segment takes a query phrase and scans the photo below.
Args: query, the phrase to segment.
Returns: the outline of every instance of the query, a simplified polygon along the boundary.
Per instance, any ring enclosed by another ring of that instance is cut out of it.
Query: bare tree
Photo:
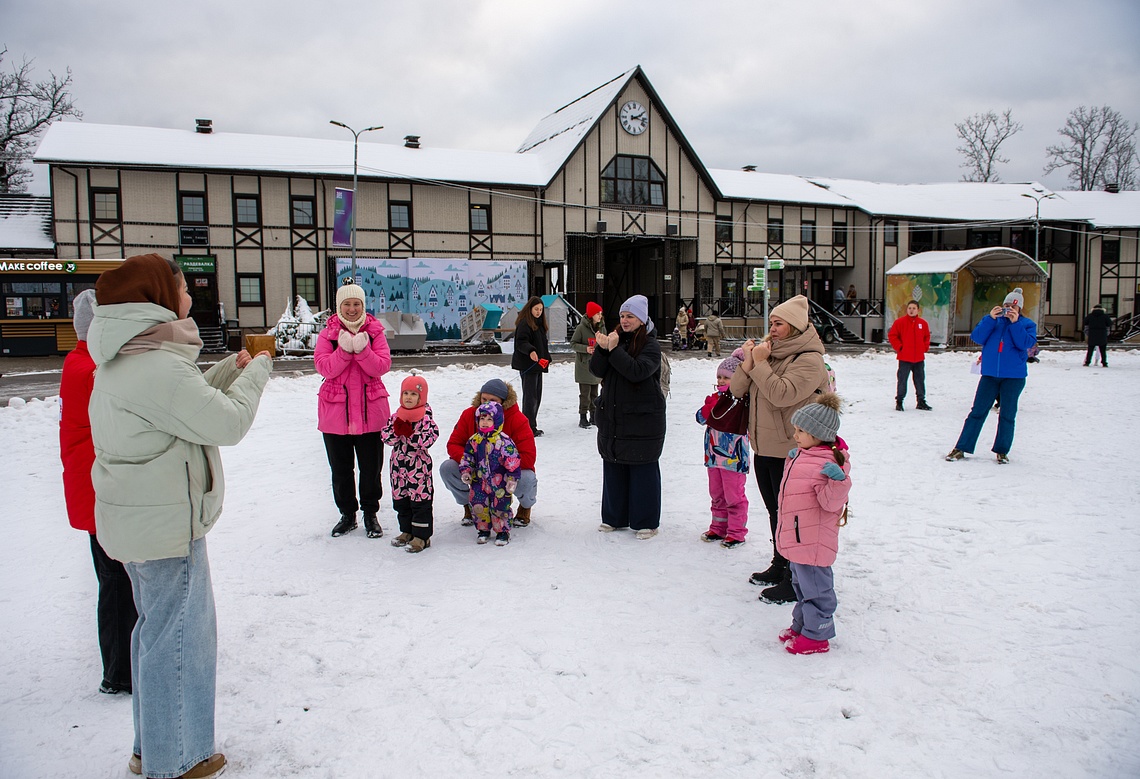
[[[1108,184],[1120,184],[1124,189],[1135,181],[1137,164],[1135,137],[1139,125],[1125,120],[1121,114],[1107,106],[1088,108],[1081,106],[1070,112],[1065,125],[1057,131],[1068,141],[1062,145],[1048,147],[1045,152],[1049,160],[1044,169],[1045,174],[1067,167],[1069,180],[1081,191],[1099,189]]]
[[[81,117],[81,113],[74,106],[69,89],[72,82],[70,67],[62,79],[49,71],[49,79],[34,82],[32,75],[32,61],[25,56],[19,64],[13,64],[10,72],[0,72],[0,193],[19,192],[25,191],[32,174],[26,164],[31,158],[39,133],[52,122],[66,116]],[[7,48],[0,50],[0,65],[7,53]]]
[[[1023,124],[1012,120],[1011,109],[1007,109],[1000,116],[993,111],[976,114],[955,125],[958,136],[964,144],[956,149],[966,159],[960,166],[969,170],[961,180],[969,182],[998,182],[1000,178],[995,169],[998,163],[1007,163],[1009,159],[999,156],[999,148],[1004,141],[1023,129]]]

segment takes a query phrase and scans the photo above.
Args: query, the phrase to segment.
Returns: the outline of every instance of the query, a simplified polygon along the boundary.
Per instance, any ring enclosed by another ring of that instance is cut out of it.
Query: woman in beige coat
[[[795,447],[791,418],[794,412],[814,399],[815,393],[827,390],[828,376],[823,359],[824,347],[809,319],[807,298],[797,296],[773,308],[769,318],[769,335],[759,343],[749,340],[743,346],[745,360],[732,378],[730,385],[733,395],[740,397],[747,392],[750,396],[749,438],[754,454],[754,473],[769,516],[773,540],[777,524],[778,497],[785,461],[789,450]],[[750,583],[771,585],[761,593],[761,599],[775,604],[795,601],[787,560],[775,549],[774,540],[772,564],[766,571],[753,573]]]

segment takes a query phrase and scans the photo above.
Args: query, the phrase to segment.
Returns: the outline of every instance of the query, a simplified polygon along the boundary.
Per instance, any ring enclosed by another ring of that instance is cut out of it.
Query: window
[[[715,239],[718,244],[731,244],[733,239],[733,223],[730,217],[719,216],[716,218],[715,235]]]
[[[259,305],[263,302],[262,287],[262,279],[261,275],[249,274],[239,274],[237,278],[238,284],[238,305]]]
[[[296,274],[294,277],[294,297],[300,297],[306,301],[311,307],[316,307],[320,304],[317,292],[318,288],[318,277],[314,274]]]
[[[259,197],[255,195],[235,195],[234,202],[234,220],[236,225],[253,226],[259,226],[261,222],[260,218]]]
[[[784,239],[783,226],[783,219],[769,219],[767,227],[767,243],[772,244],[782,244]]]
[[[813,221],[803,220],[800,226],[800,243],[807,245],[815,244],[816,238],[816,223]]]
[[[898,223],[895,221],[886,221],[883,223],[884,239],[884,244],[890,246],[898,246]]]
[[[1105,240],[1102,245],[1101,258],[1102,265],[1109,265],[1118,264],[1120,260],[1120,240]]]
[[[311,227],[315,225],[315,199],[311,197],[293,197],[291,200],[291,223],[293,227]]]
[[[389,217],[390,229],[401,230],[411,230],[411,204],[404,202],[391,202],[389,209]]]
[[[665,207],[665,180],[658,167],[649,158],[620,155],[613,158],[601,174],[601,202],[641,206]]]
[[[3,315],[9,318],[27,318],[42,319],[68,316],[68,303],[63,296],[60,282],[5,282],[0,289],[4,301],[3,308]]]
[[[832,230],[832,242],[833,246],[846,246],[847,242],[847,223],[838,221],[833,223]]]
[[[119,190],[104,190],[94,189],[91,194],[92,198],[91,208],[92,220],[99,222],[121,222],[119,195]]]
[[[1001,230],[971,230],[968,234],[968,248],[981,248],[1001,245]]]
[[[206,199],[204,193],[184,193],[179,193],[179,223],[184,224],[205,224],[207,220]]]
[[[485,233],[490,232],[490,209],[489,205],[483,204],[474,204],[470,206],[470,231],[474,233]]]

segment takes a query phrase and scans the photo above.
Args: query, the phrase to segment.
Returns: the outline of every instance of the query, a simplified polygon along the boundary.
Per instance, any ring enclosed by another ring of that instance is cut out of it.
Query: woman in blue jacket
[[[947,461],[962,460],[966,453],[972,454],[983,425],[995,400],[1000,400],[998,427],[992,450],[999,464],[1008,463],[1008,453],[1012,445],[1019,397],[1026,383],[1028,351],[1036,344],[1036,326],[1033,321],[1021,315],[1024,299],[1022,288],[1016,288],[1006,296],[1002,306],[996,306],[976,325],[970,339],[982,346],[982,375],[979,381],[972,408],[967,418],[955,447],[946,456]]]

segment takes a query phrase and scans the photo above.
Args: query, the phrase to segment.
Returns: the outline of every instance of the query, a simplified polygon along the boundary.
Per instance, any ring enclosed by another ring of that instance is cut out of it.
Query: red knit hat
[[[586,317],[592,319],[597,314],[601,313],[602,309],[600,305],[592,301],[586,303],[585,312]]]

